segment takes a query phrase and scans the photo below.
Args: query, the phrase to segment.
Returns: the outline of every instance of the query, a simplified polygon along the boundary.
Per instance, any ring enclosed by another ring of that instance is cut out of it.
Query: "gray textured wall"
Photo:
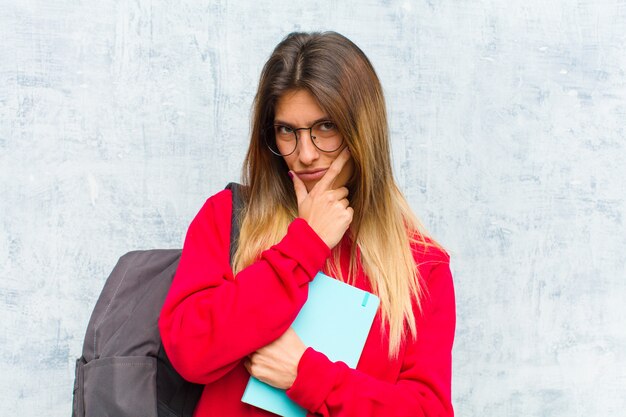
[[[105,278],[120,254],[135,248],[180,247],[187,226],[204,199],[238,176],[247,141],[251,101],[261,67],[276,43],[291,30],[334,29],[353,39],[371,58],[383,82],[389,107],[396,176],[417,214],[452,254],[458,302],[458,325],[454,356],[454,401],[458,416],[585,416],[626,415],[626,225],[626,168],[626,4],[623,0],[395,1],[261,2],[135,0],[87,1],[0,1],[0,370],[0,415],[65,416],[70,414],[74,360],[79,354],[87,321]]]

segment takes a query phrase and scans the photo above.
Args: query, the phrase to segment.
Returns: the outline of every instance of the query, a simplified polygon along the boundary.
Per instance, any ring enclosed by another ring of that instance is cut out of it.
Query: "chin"
[[[308,182],[304,182],[305,186],[307,190],[307,192],[310,192],[315,186],[318,182],[319,181],[306,181]]]

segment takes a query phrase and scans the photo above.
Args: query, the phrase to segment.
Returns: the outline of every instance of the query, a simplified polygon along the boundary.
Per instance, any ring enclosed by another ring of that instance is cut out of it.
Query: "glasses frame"
[[[266,145],[268,148],[274,155],[284,157],[292,154],[297,150],[299,138],[298,131],[304,130],[308,130],[313,145],[320,151],[326,153],[333,153],[340,149],[343,145],[345,140],[341,136],[341,141],[336,149],[328,151],[320,148],[315,142],[316,136],[313,135],[312,130],[315,126],[325,123],[332,123],[336,125],[332,120],[321,120],[308,127],[301,127],[297,128],[283,124],[272,124],[265,129],[263,134]],[[293,134],[296,140],[294,148],[289,154],[282,154],[273,150],[271,144],[272,139],[276,144],[275,133],[276,127],[285,127],[293,130]],[[267,134],[271,131],[271,135]]]

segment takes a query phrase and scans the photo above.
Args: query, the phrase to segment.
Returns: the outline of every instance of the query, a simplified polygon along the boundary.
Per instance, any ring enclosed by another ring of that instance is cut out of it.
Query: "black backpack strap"
[[[237,250],[240,230],[240,216],[243,206],[242,185],[237,183],[231,182],[225,188],[231,190],[232,196],[232,209],[231,222],[230,245],[230,264],[232,265],[234,256]]]

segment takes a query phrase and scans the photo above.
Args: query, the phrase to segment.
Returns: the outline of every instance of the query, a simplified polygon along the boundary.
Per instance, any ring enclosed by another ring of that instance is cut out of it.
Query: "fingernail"
[[[292,171],[288,171],[288,174],[291,179],[293,179],[293,175]]]

